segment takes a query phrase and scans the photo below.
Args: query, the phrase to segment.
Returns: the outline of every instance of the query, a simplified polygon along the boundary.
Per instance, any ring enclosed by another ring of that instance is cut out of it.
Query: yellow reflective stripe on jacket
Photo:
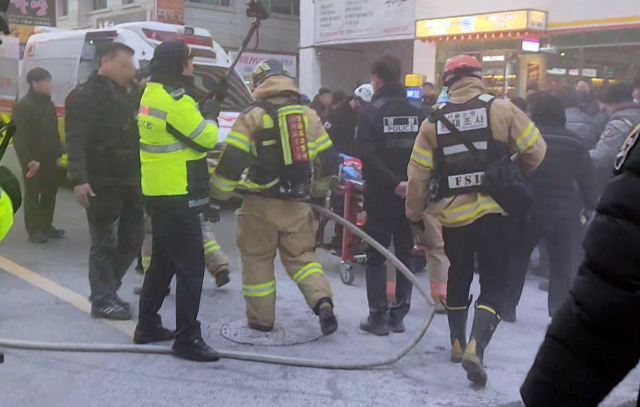
[[[221,250],[221,248],[217,242],[218,241],[212,240],[210,241],[209,241],[204,244],[205,254]]]
[[[225,139],[225,143],[233,146],[247,153],[249,153],[251,149],[251,142],[248,136],[236,131],[230,131]]]
[[[423,167],[429,168],[433,168],[433,153],[422,148],[417,146],[414,146],[411,156],[411,160],[417,164]]]
[[[308,264],[295,273],[292,279],[298,284],[308,277],[313,274],[318,273],[324,274],[321,263],[314,262]]]
[[[0,240],[4,239],[4,238],[12,227],[14,220],[14,216],[12,203],[7,193],[0,187]]]
[[[520,135],[516,141],[517,150],[520,153],[526,152],[529,148],[531,148],[540,136],[540,133],[534,123],[530,123],[530,124],[525,130],[522,135]]]
[[[324,134],[314,141],[312,142],[308,142],[309,146],[310,154],[311,158],[315,158],[316,155],[320,153],[327,150],[333,146],[333,144],[328,134],[324,132]]]
[[[276,281],[274,280],[267,283],[254,285],[243,285],[243,292],[244,296],[249,297],[263,297],[271,295],[276,292]]]
[[[279,178],[276,178],[276,179],[266,184],[258,184],[250,180],[246,179],[240,182],[240,186],[250,190],[254,190],[257,191],[269,189],[275,186],[280,182]]]
[[[180,142],[178,142],[166,145],[156,145],[148,144],[140,142],[140,150],[145,152],[154,153],[170,153],[180,151],[187,149],[185,145]]]
[[[238,185],[239,181],[230,180],[220,175],[216,172],[214,172],[211,178],[212,184],[218,189],[224,192],[232,192],[235,188]]]
[[[274,128],[275,126],[273,120],[269,114],[264,114],[263,117],[263,128],[265,129]]]
[[[166,120],[168,116],[168,112],[167,112],[163,110],[147,106],[141,106],[139,110],[139,114],[148,115],[162,120]]]
[[[478,199],[474,202],[461,206],[444,209],[441,213],[441,222],[445,225],[460,223],[476,218],[479,215],[485,212],[504,213],[504,211],[490,196],[482,194],[478,194]]]

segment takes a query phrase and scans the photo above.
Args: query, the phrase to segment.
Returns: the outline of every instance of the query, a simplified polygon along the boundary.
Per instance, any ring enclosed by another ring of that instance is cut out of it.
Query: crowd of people
[[[259,64],[253,75],[253,104],[234,123],[213,176],[208,173],[207,154],[218,142],[217,120],[225,87],[204,98],[193,89],[193,55],[183,41],[168,41],[157,47],[140,98],[130,91],[135,72],[132,48],[115,42],[104,51],[99,71],[69,95],[66,102],[66,132],[69,155],[68,170],[77,202],[86,210],[92,244],[88,259],[93,318],[131,319],[130,305],[117,295],[123,278],[143,244],[146,210],[152,236],[150,259],[141,292],[138,321],[134,341],[142,344],[174,339],[173,353],[191,360],[216,361],[220,356],[204,342],[197,319],[207,250],[218,243],[205,244],[202,222],[219,220],[220,204],[238,190],[245,196],[238,212],[238,238],[248,327],[266,333],[274,328],[276,289],[273,261],[278,250],[288,275],[296,282],[327,336],[338,330],[330,284],[316,255],[314,223],[310,203],[327,201],[331,177],[337,175],[341,153],[362,160],[367,233],[387,248],[393,244],[396,256],[414,273],[420,270],[419,252],[426,256],[432,297],[446,312],[450,329],[452,362],[461,363],[472,383],[485,386],[484,353],[500,321],[514,322],[532,253],[537,246],[549,262],[548,313],[568,321],[569,293],[585,253],[581,245],[613,167],[622,172],[635,139],[629,137],[640,123],[640,81],[610,84],[597,93],[586,79],[556,92],[541,91],[532,83],[525,98],[509,99],[488,94],[483,86],[481,64],[466,54],[448,60],[441,78],[449,101],[437,104],[440,91],[431,83],[424,83],[421,101],[407,99],[399,60],[385,55],[371,66],[371,83],[358,86],[351,96],[322,87],[309,105],[288,71],[274,59]],[[57,186],[56,169],[61,152],[55,108],[50,99],[51,74],[37,67],[27,74],[30,91],[14,107],[15,143],[25,182],[25,223],[30,243],[44,243],[65,234],[52,225]],[[366,249],[366,293],[370,310],[359,326],[362,330],[380,336],[404,332],[404,319],[410,309],[412,285],[400,272],[396,275],[395,302],[388,301],[386,259],[374,249]],[[177,280],[175,332],[164,327],[159,312],[174,274]],[[469,293],[475,271],[479,274],[481,291],[475,303]],[[467,335],[467,321],[473,304],[472,331]],[[547,359],[538,360],[538,369],[549,369]],[[217,285],[228,283],[228,270]],[[587,258],[595,244],[586,244]]]

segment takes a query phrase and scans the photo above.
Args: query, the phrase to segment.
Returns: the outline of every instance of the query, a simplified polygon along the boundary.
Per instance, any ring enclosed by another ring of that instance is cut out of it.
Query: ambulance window
[[[235,112],[241,112],[247,108],[251,103],[251,96],[245,84],[238,74],[234,73],[231,77],[228,89],[228,94],[222,106],[222,111]],[[209,92],[207,84],[211,82],[216,82],[223,78],[226,72],[226,68],[214,66],[196,65],[194,70],[195,84],[202,94],[197,96],[204,96]],[[210,79],[205,79],[206,76]]]

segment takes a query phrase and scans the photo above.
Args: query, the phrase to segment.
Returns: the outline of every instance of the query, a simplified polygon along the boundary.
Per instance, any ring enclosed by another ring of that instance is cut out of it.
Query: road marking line
[[[91,303],[83,296],[57,283],[2,256],[0,256],[0,269],[12,274],[41,289],[69,304],[88,314],[91,312]],[[132,321],[115,321],[103,319],[99,320],[119,330],[132,337],[135,329],[135,323]]]

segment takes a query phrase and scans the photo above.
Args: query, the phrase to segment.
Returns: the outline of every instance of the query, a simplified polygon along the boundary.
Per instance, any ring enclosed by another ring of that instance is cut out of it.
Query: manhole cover
[[[322,335],[318,324],[314,324],[310,321],[296,318],[292,319],[278,320],[275,325],[273,331],[269,332],[262,332],[250,329],[247,324],[246,319],[237,320],[221,326],[221,335],[225,338],[233,342],[241,344],[267,346],[289,346],[317,341]],[[313,322],[317,322],[314,317]]]

